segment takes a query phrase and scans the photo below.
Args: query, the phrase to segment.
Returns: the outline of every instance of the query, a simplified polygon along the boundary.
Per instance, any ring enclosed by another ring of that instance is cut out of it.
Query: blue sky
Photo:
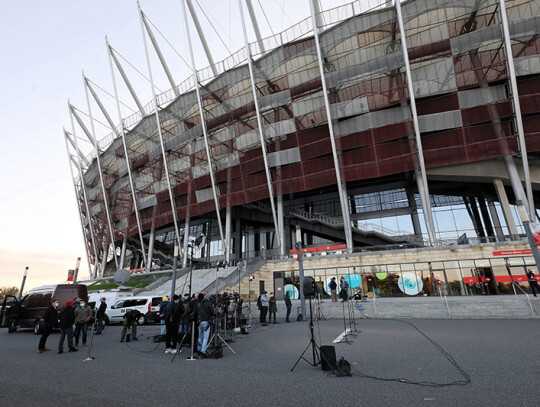
[[[108,35],[111,45],[146,76],[147,71],[135,0],[117,0],[69,1],[7,0],[2,2],[0,17],[0,53],[2,60],[0,68],[0,138],[3,147],[0,163],[1,184],[0,193],[0,285],[19,285],[26,265],[30,267],[26,288],[65,280],[68,269],[73,268],[77,257],[82,256],[81,277],[88,276],[83,240],[63,137],[63,126],[71,132],[67,110],[67,98],[78,108],[87,111],[81,75],[83,69],[89,78],[112,94],[112,87],[103,38]],[[228,56],[227,48],[234,52],[243,45],[237,0],[199,0],[218,32],[222,42],[198,9],[200,18],[208,33],[208,39],[216,62]],[[142,9],[182,56],[187,56],[180,0],[141,0]],[[309,16],[308,0],[253,0],[263,37],[273,34],[260,9],[262,4],[273,31],[278,32]],[[178,84],[185,79],[190,72],[172,49],[159,37],[160,45]],[[135,70],[122,62],[144,105],[152,100],[149,85]],[[152,68],[157,86],[163,91],[171,88],[152,53]],[[208,65],[198,43],[194,42],[198,70]],[[326,9],[350,2],[341,0],[322,0],[322,7]],[[112,99],[101,95],[113,119],[117,117]],[[120,88],[121,99],[133,105],[124,88]],[[109,130],[97,125],[98,138],[105,136]],[[90,153],[89,144],[80,140],[80,148]],[[250,41],[255,38],[249,28]],[[123,115],[129,114],[129,109],[124,109]]]

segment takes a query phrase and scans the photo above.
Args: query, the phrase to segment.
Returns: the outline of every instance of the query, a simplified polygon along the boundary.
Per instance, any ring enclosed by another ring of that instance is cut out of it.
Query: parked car
[[[49,307],[51,299],[56,298],[59,303],[58,311],[60,311],[64,308],[67,301],[76,298],[87,300],[88,295],[86,285],[80,284],[60,284],[54,285],[38,287],[31,290],[22,299],[20,303],[21,307],[20,317],[18,323],[18,328],[33,328],[35,335],[41,334],[43,326],[43,317],[45,310]],[[10,296],[6,296],[3,301],[2,308],[0,315],[4,316],[9,306],[10,302],[17,301],[16,297]],[[7,318],[1,318],[2,327],[7,326]]]
[[[123,323],[123,317],[128,310],[137,310],[141,312],[141,316],[137,322],[142,325],[148,322],[160,322],[159,311],[159,306],[162,301],[162,297],[130,297],[120,299],[113,305],[106,310],[106,315],[110,323]]]
[[[93,310],[94,318],[98,307],[99,307],[101,298],[106,298],[107,308],[109,308],[116,303],[119,299],[124,298],[132,297],[133,295],[132,290],[123,290],[115,289],[117,290],[101,291],[96,291],[89,293],[88,304]],[[110,322],[106,313],[104,321],[107,326]]]

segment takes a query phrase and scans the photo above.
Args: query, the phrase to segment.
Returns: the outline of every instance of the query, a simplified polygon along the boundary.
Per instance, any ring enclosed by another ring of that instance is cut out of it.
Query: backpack
[[[260,294],[257,300],[257,306],[260,311],[262,309],[262,305],[261,296]]]
[[[223,357],[223,349],[220,343],[215,345],[207,348],[206,354],[209,358],[214,359],[218,359]]]
[[[344,357],[341,357],[339,361],[337,363],[337,368],[336,373],[338,377],[348,376],[352,376],[351,371],[351,366],[349,362],[344,359]]]
[[[190,302],[186,301],[182,303],[184,310],[182,316],[180,317],[184,318],[188,318],[190,314],[189,311],[189,303]]]

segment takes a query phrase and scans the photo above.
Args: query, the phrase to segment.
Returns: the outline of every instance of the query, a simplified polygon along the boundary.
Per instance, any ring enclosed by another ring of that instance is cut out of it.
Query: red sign
[[[68,274],[67,281],[73,281],[74,279],[74,270],[68,270]]]
[[[324,246],[305,248],[302,249],[302,253],[311,252],[320,252],[333,250],[337,250],[346,249],[346,245],[327,245],[329,246]],[[290,254],[298,254],[298,250],[294,249],[290,250]],[[299,261],[299,256],[298,256],[297,257],[297,261]]]
[[[505,275],[501,276],[495,276],[495,281],[498,283],[511,283],[512,281],[512,277],[514,282],[527,282],[528,280],[526,276],[526,275]],[[464,277],[462,281],[466,284],[480,283],[478,277]],[[536,281],[540,281],[540,277],[539,276],[535,276]],[[482,278],[484,281],[481,282],[485,282],[485,281],[484,278]]]
[[[530,255],[532,254],[532,250],[530,249],[526,249],[522,250],[518,250],[500,251],[494,251],[493,254],[495,256],[503,256],[522,255]]]
[[[131,274],[140,272],[144,272],[146,270],[143,266],[143,268],[135,269],[130,269],[129,271]]]

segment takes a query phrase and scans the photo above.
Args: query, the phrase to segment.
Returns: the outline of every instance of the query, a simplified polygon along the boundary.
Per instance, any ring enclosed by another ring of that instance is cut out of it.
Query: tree
[[[17,296],[19,290],[20,289],[15,286],[4,286],[0,287],[0,300],[3,300],[6,295]]]

